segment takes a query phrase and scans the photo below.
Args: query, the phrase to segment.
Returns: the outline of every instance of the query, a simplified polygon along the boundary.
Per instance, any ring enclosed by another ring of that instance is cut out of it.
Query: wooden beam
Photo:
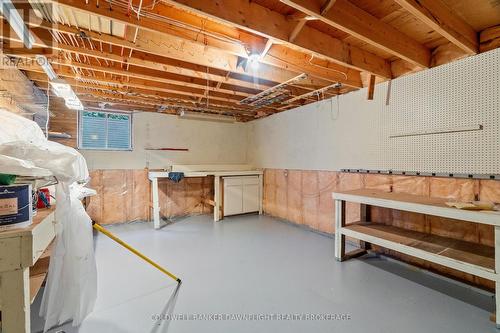
[[[168,97],[156,96],[156,98],[150,98],[153,96],[149,96],[134,94],[127,91],[121,91],[117,90],[113,91],[104,91],[99,88],[88,86],[80,86],[80,88],[74,90],[77,95],[90,95],[101,99],[116,100],[119,102],[123,100],[133,103],[159,107],[163,105],[168,105],[191,108],[197,107],[202,108],[206,107],[206,103],[197,103],[194,99],[189,101],[182,99]],[[253,114],[255,112],[235,105],[222,105],[217,102],[211,102],[208,107],[219,110],[222,112],[229,112],[237,114]]]
[[[133,81],[124,83],[120,81],[90,77],[85,77],[74,75],[61,75],[61,71],[56,70],[57,74],[65,78],[68,83],[73,86],[74,90],[77,91],[81,88],[93,90],[97,89],[108,92],[121,93],[126,96],[135,95],[146,97],[155,105],[159,105],[163,104],[165,99],[175,100],[179,102],[184,101],[190,105],[195,102],[204,103],[208,100],[212,106],[228,109],[232,109],[253,114],[252,108],[245,106],[239,106],[237,103],[238,100],[230,100],[213,96],[218,92],[212,92],[207,95],[201,90],[196,93],[187,94],[174,90],[159,89],[146,85],[142,85],[134,84]],[[37,70],[29,67],[28,78],[38,83],[43,83],[44,86],[47,86],[47,78],[41,69]],[[274,109],[266,107],[262,109],[268,113],[275,113]],[[195,99],[199,96],[199,100]]]
[[[373,100],[374,96],[375,82],[375,77],[374,75],[370,75],[368,87],[367,98],[369,100]]]
[[[433,67],[449,63],[463,58],[468,56],[459,47],[451,43],[447,43],[437,47],[433,50],[432,55],[431,67]]]
[[[338,63],[362,71],[366,71],[385,78],[391,78],[389,62],[374,54],[353,46],[310,27],[304,26],[303,33],[299,34],[293,44],[288,41],[289,35],[296,23],[289,20],[283,15],[247,0],[234,0],[229,2],[220,0],[209,1],[187,0],[166,0],[166,3],[194,12],[256,34],[269,38],[276,39],[289,46],[306,52],[310,52]],[[162,13],[168,10],[168,6],[157,4],[156,13]]]
[[[367,12],[351,3],[349,0],[336,0],[333,9],[321,14],[323,10],[321,6],[317,2],[308,0],[279,0],[282,2],[335,28],[342,30],[367,43],[415,64],[424,67],[430,67],[431,52],[423,45],[394,28],[388,24],[381,21]]]
[[[480,52],[484,52],[495,49],[500,47],[500,25],[498,25],[486,29],[480,32]]]
[[[286,69],[278,68],[272,63],[266,63],[255,73],[248,73],[237,67],[237,56],[247,57],[248,55],[242,45],[262,45],[266,44],[266,39],[217,23],[190,14],[159,2],[156,6],[155,11],[163,16],[198,28],[195,32],[185,29],[181,32],[173,28],[173,24],[167,24],[162,21],[142,17],[140,21],[132,18],[118,8],[109,9],[106,4],[97,5],[96,0],[89,0],[87,5],[84,1],[68,0],[46,0],[55,4],[70,7],[88,14],[122,23],[140,29],[135,42],[136,43],[121,41],[120,46],[135,49],[140,48],[146,53],[177,59],[250,76],[254,74],[263,79],[276,83],[283,82],[299,73],[287,73]],[[312,78],[310,85],[320,86],[325,85],[324,81],[315,82]],[[100,38],[106,38],[109,44],[114,37],[102,34]],[[202,35],[206,31],[218,36],[217,38]],[[228,53],[233,55],[232,61],[228,61]],[[99,34],[95,34],[91,37],[98,39]],[[234,41],[225,41],[229,38]],[[176,36],[174,31],[178,31]]]
[[[201,97],[201,99],[197,101],[199,103],[206,100],[207,96],[203,94],[194,94],[188,95],[180,94],[175,91],[171,91],[167,92],[148,89],[147,87],[134,87],[112,86],[91,80],[91,82],[82,81],[71,78],[65,78],[66,82],[70,84],[75,90],[79,90],[79,88],[94,89],[98,89],[104,91],[121,93],[127,95],[134,95],[151,98],[153,100],[160,99],[157,104],[162,104],[161,100],[168,99],[184,100],[187,102],[192,102],[196,101],[196,97]],[[209,98],[212,103],[216,103],[218,106],[229,107],[237,107],[236,101],[221,100],[209,95]],[[31,73],[27,75],[30,80],[47,84],[48,80],[44,74]],[[239,106],[239,109],[243,110],[247,109],[250,113],[250,108],[243,106]]]
[[[314,91],[298,96],[297,96],[285,101],[286,104],[292,103],[299,100],[304,99],[308,99],[315,96],[319,97],[319,95],[324,96],[328,90],[336,88],[338,89],[339,88],[337,84],[332,84],[332,85],[318,89],[319,90]]]
[[[132,82],[140,79],[142,83],[154,87],[168,87],[168,85],[180,85],[188,88],[203,89],[207,89],[207,81],[203,79],[187,78],[180,75],[175,75],[168,73],[159,71],[147,70],[131,67],[127,70],[111,66],[83,63],[73,61],[69,61],[59,58],[55,58],[51,60],[52,66],[57,73],[66,76],[75,74],[71,68],[86,72],[93,77],[96,77],[96,74],[101,74],[109,79],[110,75],[114,77],[118,76],[123,78],[119,82]],[[251,89],[244,89],[240,87],[226,85],[222,88],[222,81],[209,81],[208,89],[211,91],[217,91],[229,95],[234,95],[236,100],[240,97],[245,97],[259,92],[261,90]],[[41,69],[37,65],[20,63],[16,66],[21,70],[34,71],[38,71]],[[217,85],[220,88],[216,89]]]
[[[394,0],[401,6],[431,28],[440,34],[451,42],[459,47],[468,54],[477,54],[479,50],[478,34],[469,24],[456,14],[441,0]]]
[[[260,55],[261,60],[266,57],[266,56],[273,45],[273,41],[270,39],[268,39]]]
[[[201,45],[190,45],[181,39],[173,37],[169,39],[163,36],[160,40],[152,40],[163,45],[169,45],[168,49],[173,51],[161,53],[164,48],[154,48],[151,43],[147,48],[136,47],[132,43],[119,38],[90,32],[88,33],[94,41],[107,43],[121,47],[132,48],[139,51],[134,53],[129,57],[119,55],[108,52],[103,52],[99,50],[57,43],[47,31],[52,27],[49,23],[32,29],[40,42],[35,45],[49,47],[55,50],[60,50],[101,59],[113,61],[125,64],[164,71],[194,77],[209,77],[213,81],[224,80],[224,75],[207,74],[207,66],[221,70],[233,72],[247,76],[248,80],[230,79],[225,80],[231,84],[236,84],[246,87],[262,90],[274,85],[282,80],[288,79],[288,76],[297,74],[266,66],[259,68],[259,77],[271,82],[252,82],[251,76],[242,69],[237,66],[237,56],[232,55],[212,49],[208,49]],[[76,34],[81,30],[54,24],[54,30],[58,31],[62,30],[67,33]],[[190,68],[182,67],[188,65],[181,63],[190,60],[198,63]],[[17,36],[5,37],[17,41]],[[5,28],[7,22],[2,20]],[[173,62],[170,58],[175,59]]]
[[[307,22],[306,18],[303,18],[298,21],[290,34],[289,38],[288,39],[289,42],[293,43],[306,24]]]
[[[326,0],[326,1],[321,8],[320,13],[322,15],[324,15],[329,12],[329,11],[333,6],[335,4],[336,0]]]
[[[95,99],[85,98],[80,98],[85,107],[90,108],[97,110],[110,111],[116,111],[120,110],[130,112],[137,110],[139,108],[145,112],[157,112],[157,106],[146,106],[126,101],[116,101],[112,102],[106,101],[99,101]],[[64,100],[60,102],[64,105]]]
[[[134,77],[129,77],[128,81],[109,78],[102,75],[98,76],[89,76],[76,74],[68,67],[57,66],[53,69],[59,77],[73,79],[82,82],[93,82],[104,85],[120,87],[124,89],[129,88],[135,88],[144,89],[161,92],[182,94],[188,96],[199,96],[204,93],[203,87],[195,88],[187,86],[177,85],[148,80],[138,79]],[[211,90],[210,95],[211,99],[235,103],[244,98],[244,96],[233,95]],[[29,66],[20,66],[19,69],[29,72],[29,77],[34,77],[39,79],[46,78],[45,73],[41,67]],[[251,94],[246,94],[244,95],[248,96]]]
[[[116,92],[116,93],[101,91],[98,89],[82,87],[80,89],[76,89],[74,94],[78,95],[81,101],[100,102],[104,102],[134,105],[141,107],[145,106],[149,109],[163,105],[175,107],[196,108],[202,108],[205,106],[200,106],[193,102],[170,100],[166,98],[160,101],[154,100],[150,98],[139,96],[132,96],[126,93]],[[252,115],[255,113],[239,108],[229,108],[221,106],[217,104],[211,104],[210,108],[220,113],[230,113],[242,115]],[[43,85],[39,88],[41,89],[47,91],[47,86]],[[51,91],[49,94],[55,97]]]
[[[160,105],[172,103],[185,106],[194,106],[195,102],[204,106],[206,105],[206,98],[202,96],[200,100],[193,98],[188,99],[184,96],[171,93],[155,92],[146,89],[136,88],[119,88],[102,85],[98,85],[94,83],[88,83],[71,80],[67,80],[73,87],[75,91],[81,91],[86,92],[99,91],[105,93],[116,94],[116,93],[135,98],[145,99],[153,105]],[[254,115],[255,112],[250,108],[222,101],[214,100],[211,97],[209,106],[218,108],[223,111],[241,114]],[[46,78],[39,79],[29,75],[30,79],[38,83],[47,83]],[[265,111],[272,113],[274,110],[269,108],[265,108]]]
[[[301,52],[282,45],[275,44],[268,52],[267,56],[264,57],[263,61],[271,61],[275,63],[279,63],[289,69],[298,71],[301,70],[316,77],[326,79],[330,79],[330,82],[340,82],[345,85],[355,88],[363,88],[360,74],[357,70],[338,65],[338,64],[324,59],[315,57],[311,55],[306,56]],[[319,88],[316,87],[310,90],[315,90]]]

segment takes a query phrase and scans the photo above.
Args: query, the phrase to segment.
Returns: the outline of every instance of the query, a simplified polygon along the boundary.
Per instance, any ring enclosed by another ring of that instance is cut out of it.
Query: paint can
[[[0,186],[0,230],[8,228],[16,228],[27,227],[32,223],[33,215],[33,203],[32,184],[15,184],[17,185]]]

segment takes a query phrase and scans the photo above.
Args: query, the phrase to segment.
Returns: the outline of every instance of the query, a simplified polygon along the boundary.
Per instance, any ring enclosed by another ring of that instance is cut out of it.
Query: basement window
[[[132,150],[132,136],[131,132],[132,126],[132,114],[91,111],[79,111],[79,128],[79,149],[100,150]]]

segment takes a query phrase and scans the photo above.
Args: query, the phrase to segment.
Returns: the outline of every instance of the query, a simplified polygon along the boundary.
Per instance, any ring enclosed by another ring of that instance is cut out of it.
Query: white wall
[[[178,117],[144,112],[133,114],[133,132],[134,150],[129,152],[101,151],[82,150],[90,169],[138,169],[146,167],[153,168],[164,168],[174,164],[246,164],[247,136],[247,124],[236,124],[180,119]],[[188,148],[190,152],[160,151],[146,151],[144,147],[156,147]]]
[[[250,164],[265,168],[307,169],[316,170],[365,169],[434,172],[500,174],[500,48],[490,52],[393,80],[390,93],[389,105],[386,105],[388,83],[377,85],[373,102],[366,100],[366,89],[243,124],[230,124],[180,119],[176,117],[150,113],[134,114],[134,152],[104,152],[82,151],[91,169],[122,168],[163,168],[173,164]],[[483,131],[432,135],[391,139],[390,135],[428,129],[452,128],[480,124],[484,126]],[[143,147],[188,147],[190,152],[145,151]]]
[[[281,113],[249,123],[249,163],[267,168],[309,169],[318,170],[363,169],[458,173],[500,174],[500,48],[490,52],[393,80],[391,85],[389,105],[386,105],[388,83],[376,85],[374,101],[367,101],[365,89],[335,98]],[[434,130],[482,124],[485,128],[481,131],[442,134],[390,139],[389,135],[425,130]]]

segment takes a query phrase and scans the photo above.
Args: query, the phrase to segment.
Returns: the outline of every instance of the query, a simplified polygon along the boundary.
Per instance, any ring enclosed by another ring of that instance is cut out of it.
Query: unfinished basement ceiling
[[[407,0],[368,1],[364,0],[311,1],[299,0],[259,0],[209,1],[181,0],[154,1],[124,0],[103,2],[68,0],[50,1],[30,0],[28,4],[16,3],[17,9],[35,9],[28,23],[39,45],[45,46],[43,53],[49,58],[56,73],[70,84],[87,109],[156,112],[172,114],[188,111],[234,116],[238,121],[249,121],[368,86],[370,82],[380,82],[455,60],[487,50],[498,43],[500,19],[500,2],[495,0],[425,1],[421,5],[436,17],[437,22],[433,22]],[[42,68],[35,63],[25,62],[18,66],[40,88],[46,90],[48,79]],[[11,57],[22,59],[35,57],[35,51],[9,48],[4,48]],[[488,46],[480,48],[481,31],[488,31]],[[53,110],[64,109],[64,103],[54,103]],[[2,41],[12,43],[15,38],[4,36]]]

